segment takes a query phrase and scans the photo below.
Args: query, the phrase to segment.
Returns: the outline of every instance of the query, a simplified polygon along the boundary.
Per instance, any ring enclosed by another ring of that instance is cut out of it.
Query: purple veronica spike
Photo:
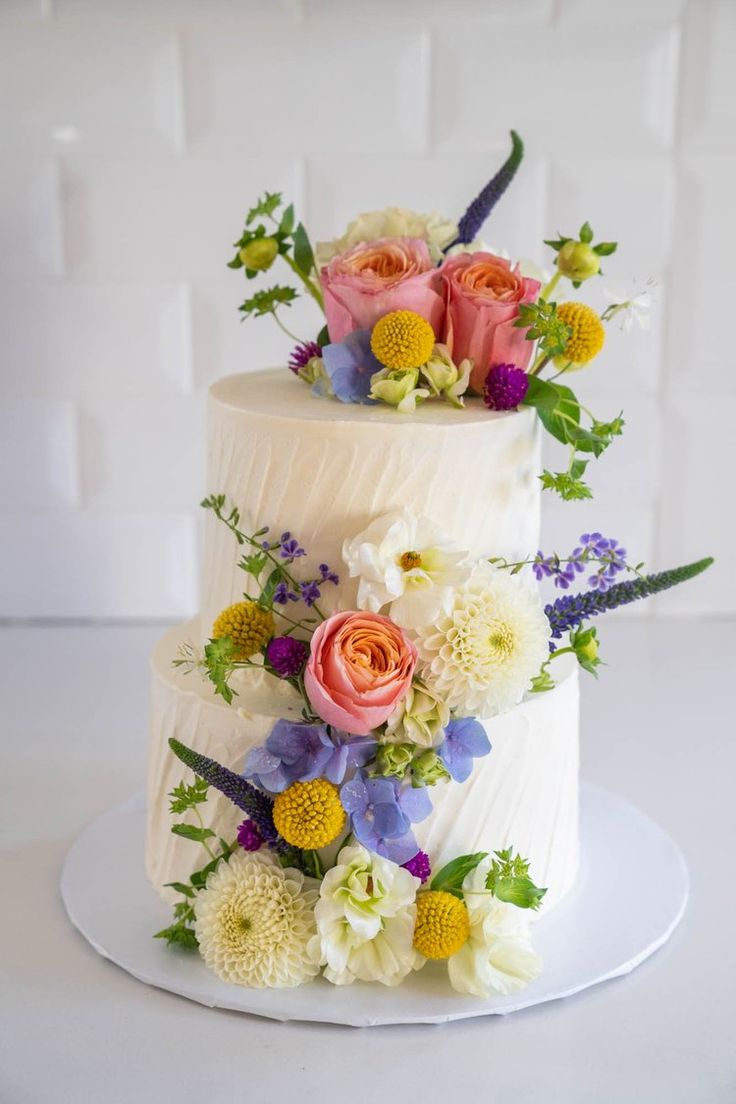
[[[452,244],[467,244],[477,237],[484,223],[512,180],[523,158],[524,147],[520,136],[513,130],[511,131],[512,149],[511,154],[497,173],[472,202],[459,222],[457,239]]]
[[[567,632],[575,628],[585,620],[604,612],[657,593],[691,579],[706,570],[714,562],[711,556],[687,565],[613,585],[605,591],[584,592],[559,598],[545,607],[545,613],[550,624],[552,639],[559,639]]]

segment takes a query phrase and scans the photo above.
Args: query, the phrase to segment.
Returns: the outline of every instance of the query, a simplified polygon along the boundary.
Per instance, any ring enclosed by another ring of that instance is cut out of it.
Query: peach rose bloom
[[[512,268],[510,262],[490,253],[479,252],[454,256],[445,261],[439,270],[446,290],[445,342],[455,363],[469,356],[475,362],[469,385],[477,392],[481,392],[490,366],[509,362],[525,370],[531,357],[533,344],[525,339],[526,330],[514,327],[520,304],[536,301],[541,285],[539,281],[521,276],[518,266]]]
[[[444,317],[444,302],[439,271],[432,262],[427,242],[406,236],[380,239],[369,243],[362,242],[346,252],[335,257],[322,269],[320,274],[329,335],[332,342],[341,342],[353,330],[370,329],[383,315],[399,309],[413,310],[429,322],[438,335],[442,329]]]
[[[417,652],[399,627],[388,618],[378,614],[348,611],[335,614],[319,625],[312,637],[311,652],[304,675],[306,693],[314,710],[325,722],[351,734],[366,735],[385,721],[409,689],[417,660]]]

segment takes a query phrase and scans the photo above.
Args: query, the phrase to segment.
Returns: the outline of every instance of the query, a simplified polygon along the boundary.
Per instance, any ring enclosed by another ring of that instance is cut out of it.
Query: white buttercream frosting
[[[539,435],[534,410],[495,414],[473,399],[463,412],[439,402],[425,404],[413,415],[402,415],[385,406],[358,406],[313,396],[308,387],[284,369],[226,377],[211,387],[208,414],[207,493],[222,494],[242,512],[241,529],[254,531],[268,524],[276,537],[288,529],[303,543],[312,564],[325,561],[343,574],[339,588],[325,587],[325,607],[354,607],[357,585],[339,560],[343,542],[361,532],[375,517],[407,507],[437,524],[455,543],[475,556],[490,555],[518,558],[537,551],[539,534]],[[240,599],[249,580],[237,566],[237,545],[225,526],[211,516],[206,519],[202,584],[202,624],[208,628],[222,608]]]

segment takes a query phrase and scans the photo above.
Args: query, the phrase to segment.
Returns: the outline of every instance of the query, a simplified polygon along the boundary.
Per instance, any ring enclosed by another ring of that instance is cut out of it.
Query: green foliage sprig
[[[547,890],[535,885],[529,876],[529,862],[518,855],[514,855],[512,849],[494,851],[492,863],[485,882],[485,890],[501,900],[522,908],[538,909]],[[464,897],[463,883],[466,877],[488,856],[489,852],[478,852],[457,857],[441,869],[432,880],[429,888],[450,893],[460,899]]]
[[[582,458],[579,454],[598,457],[608,448],[614,438],[622,433],[624,422],[622,414],[608,422],[600,421],[580,403],[570,388],[552,381],[530,376],[528,390],[522,404],[535,408],[544,427],[553,437],[570,448],[569,464],[566,471],[555,473],[545,470],[540,477],[544,488],[554,490],[565,500],[583,499],[592,497],[590,489],[583,479],[589,459]],[[582,423],[584,414],[591,424],[586,428]]]
[[[540,361],[540,353],[548,360],[563,353],[572,330],[558,315],[556,303],[539,299],[535,303],[520,304],[518,317],[513,324],[516,328],[527,328],[526,339],[532,341],[537,341],[537,360]]]
[[[174,890],[183,898],[173,904],[173,923],[156,933],[153,938],[165,939],[168,946],[175,945],[187,949],[197,949],[198,944],[193,926],[196,918],[193,902],[199,889],[203,888],[209,875],[223,859],[228,859],[237,846],[236,840],[230,844],[222,839],[218,839],[215,832],[204,825],[198,806],[207,800],[209,785],[199,777],[192,784],[180,783],[169,792],[170,812],[177,815],[192,810],[199,821],[197,825],[177,821],[171,827],[171,832],[178,836],[201,844],[209,856],[206,865],[192,873],[188,882],[177,881],[166,883],[166,887]],[[214,852],[211,841],[217,839],[218,850]]]
[[[234,244],[236,252],[227,265],[233,270],[243,269],[247,278],[252,279],[269,270],[277,258],[281,258],[297,278],[300,286],[323,309],[323,297],[316,274],[313,250],[306,230],[301,222],[297,222],[293,203],[284,207],[282,192],[265,192],[263,196],[248,210],[242,234]],[[244,318],[271,315],[280,327],[295,341],[301,340],[290,332],[278,316],[278,309],[290,306],[300,293],[298,289],[290,285],[276,284],[247,298],[239,308]]]

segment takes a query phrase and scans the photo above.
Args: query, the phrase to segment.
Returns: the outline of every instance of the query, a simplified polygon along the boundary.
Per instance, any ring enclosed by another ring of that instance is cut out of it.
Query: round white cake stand
[[[545,963],[541,977],[518,993],[481,1000],[456,994],[448,983],[446,965],[432,962],[394,988],[359,983],[337,988],[322,979],[295,989],[255,990],[222,983],[195,953],[168,948],[151,934],[170,923],[170,911],[147,882],[143,868],[145,804],[142,794],[107,811],[84,830],[68,852],[62,872],[61,893],[70,919],[96,951],[140,980],[210,1007],[235,1010],[282,1021],[297,1020],[363,1026],[403,1023],[437,1023],[478,1016],[508,1013],[566,996],[633,970],[667,941],[683,915],[688,896],[688,874],[683,855],[668,835],[654,822],[620,798],[594,785],[581,785],[581,869],[574,888],[551,914],[534,924],[534,942]]]

